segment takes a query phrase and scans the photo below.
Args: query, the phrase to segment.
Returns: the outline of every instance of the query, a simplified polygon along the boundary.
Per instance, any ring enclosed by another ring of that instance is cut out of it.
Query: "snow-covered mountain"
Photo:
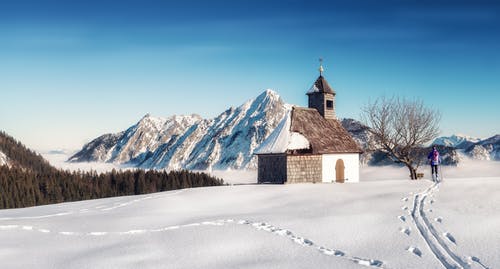
[[[477,143],[482,140],[481,139],[468,136],[464,135],[450,135],[452,136],[447,136],[439,137],[434,140],[432,144],[450,147],[453,147],[459,149],[465,149],[476,143]]]
[[[449,165],[458,165],[465,158],[469,158],[477,160],[491,160],[500,161],[500,134],[487,139],[481,140],[481,139],[463,135],[453,135],[451,136],[439,137],[434,140],[433,145],[438,145],[444,164]],[[360,122],[353,119],[342,119],[342,126],[349,132],[362,148],[364,152],[361,156],[361,161],[363,164],[376,165],[387,165],[393,163],[385,154],[377,150],[375,141],[367,126]]]
[[[1,151],[0,152],[0,166],[7,165],[9,165],[8,159],[6,155]]]
[[[84,146],[81,150],[68,160],[72,162],[79,162],[96,161],[117,163],[146,168],[163,169],[161,168],[174,169],[182,168],[191,169],[203,169],[212,168],[219,169],[234,168],[256,168],[256,158],[252,155],[255,149],[274,129],[286,114],[290,107],[284,103],[277,93],[271,90],[267,90],[257,97],[236,108],[231,107],[213,119],[204,119],[197,115],[181,116],[172,116],[168,118],[162,118],[146,115],[139,122],[123,132],[100,136]]]
[[[463,135],[453,135],[448,137],[440,137],[434,140],[433,144],[441,145],[455,149],[456,149],[458,158],[468,157],[472,159],[479,160],[489,160],[500,161],[500,135],[496,135],[489,138],[483,140],[481,139]]]
[[[500,135],[496,135],[489,138],[480,141],[472,145],[465,149],[465,153],[470,157],[474,159],[483,160],[491,160],[500,161]]]
[[[292,105],[285,104],[276,92],[267,90],[257,97],[236,108],[231,107],[213,119],[204,119],[197,115],[179,116],[175,115],[167,118],[155,117],[148,114],[127,130],[114,134],[106,134],[99,137],[87,144],[68,160],[72,162],[103,162],[128,165],[134,167],[158,169],[177,169],[181,168],[190,169],[233,169],[256,168],[256,159],[253,155],[254,150],[269,136],[286,114]],[[500,160],[500,135],[484,140],[462,135],[454,135],[447,137],[439,137],[432,143],[441,145],[440,150],[445,164],[452,165],[457,165],[465,158],[485,160]],[[374,150],[376,143],[367,126],[353,119],[342,119],[342,124],[360,145],[364,151],[361,157],[362,164],[377,165],[383,165],[394,164],[384,153]]]

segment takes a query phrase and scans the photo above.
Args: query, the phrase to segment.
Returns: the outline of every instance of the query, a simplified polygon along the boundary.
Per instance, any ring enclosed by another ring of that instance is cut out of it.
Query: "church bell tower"
[[[326,119],[336,119],[335,108],[335,97],[336,93],[334,91],[323,76],[323,72],[322,59],[320,59],[320,64],[319,71],[320,75],[307,93],[308,97],[308,107],[317,109],[320,114]]]

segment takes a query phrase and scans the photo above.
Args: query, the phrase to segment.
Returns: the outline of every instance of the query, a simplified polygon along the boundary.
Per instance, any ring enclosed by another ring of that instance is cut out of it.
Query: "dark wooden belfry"
[[[333,89],[326,80],[323,76],[323,72],[322,59],[320,59],[320,65],[319,69],[320,75],[315,82],[311,88],[307,93],[308,97],[308,107],[317,109],[320,114],[326,119],[336,119],[335,110],[335,96],[336,94]]]

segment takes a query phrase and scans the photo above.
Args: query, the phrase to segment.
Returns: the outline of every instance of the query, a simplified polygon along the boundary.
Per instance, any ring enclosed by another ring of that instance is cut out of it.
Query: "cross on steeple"
[[[324,70],[323,65],[322,67],[323,58],[319,58],[320,65],[319,68],[320,75],[321,77]]]

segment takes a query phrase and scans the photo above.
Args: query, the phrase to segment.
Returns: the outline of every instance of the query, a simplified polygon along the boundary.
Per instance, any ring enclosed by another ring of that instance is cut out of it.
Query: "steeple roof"
[[[320,75],[312,86],[307,93],[309,96],[309,94],[320,93],[329,93],[335,95],[335,93],[333,89],[328,83],[325,78],[321,75]]]

